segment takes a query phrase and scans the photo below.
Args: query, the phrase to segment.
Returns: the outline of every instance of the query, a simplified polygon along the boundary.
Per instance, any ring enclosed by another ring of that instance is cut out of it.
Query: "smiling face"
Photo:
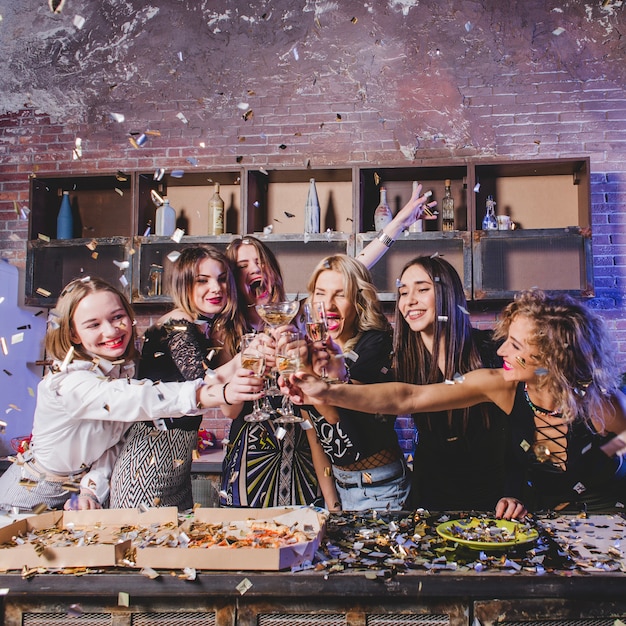
[[[243,244],[237,249],[236,270],[236,278],[238,290],[244,295],[247,303],[251,306],[268,303],[270,299],[270,287],[268,284],[268,279],[258,252],[254,244]]]
[[[97,291],[87,295],[77,304],[72,321],[71,339],[74,344],[81,345],[84,351],[111,361],[116,360],[124,356],[133,335],[132,323],[118,295],[109,291]]]
[[[436,316],[435,290],[432,280],[424,268],[420,265],[415,264],[408,267],[403,273],[400,279],[402,285],[399,289],[398,298],[398,308],[402,316],[413,331],[433,335]]]
[[[194,278],[192,294],[192,300],[195,308],[201,313],[207,316],[213,316],[221,312],[225,307],[227,300],[227,273],[222,263],[216,259],[210,258],[206,258],[198,263],[197,272]]]
[[[503,360],[504,379],[511,381],[524,381],[528,382],[534,380],[537,376],[535,372],[540,365],[533,353],[532,339],[535,333],[535,324],[529,319],[523,316],[518,315],[511,320],[506,341],[498,349],[497,353]]]
[[[329,334],[333,340],[342,346],[357,333],[357,311],[354,304],[347,298],[344,287],[344,279],[341,273],[333,270],[324,270],[318,275],[312,297],[312,301],[321,301],[325,305],[327,321],[327,327]]]

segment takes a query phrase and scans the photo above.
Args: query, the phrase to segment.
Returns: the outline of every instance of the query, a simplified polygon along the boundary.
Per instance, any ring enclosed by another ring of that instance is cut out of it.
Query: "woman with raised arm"
[[[495,333],[505,340],[497,352],[503,359],[503,368],[477,370],[443,383],[427,385],[396,383],[363,386],[329,385],[312,374],[303,372],[291,377],[289,384],[293,401],[317,402],[372,412],[389,409],[397,414],[458,409],[483,402],[493,402],[511,417],[507,458],[511,465],[507,476],[509,488],[496,506],[496,516],[508,518],[524,517],[527,507],[533,510],[556,508],[609,510],[622,507],[626,501],[626,481],[622,456],[605,454],[615,436],[626,431],[626,398],[619,388],[619,378],[614,367],[606,328],[599,316],[567,295],[547,295],[537,289],[519,294],[504,310]]]

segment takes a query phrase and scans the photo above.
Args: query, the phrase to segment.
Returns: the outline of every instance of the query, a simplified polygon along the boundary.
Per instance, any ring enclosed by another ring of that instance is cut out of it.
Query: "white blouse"
[[[102,504],[108,496],[111,471],[129,425],[134,422],[202,414],[206,409],[197,409],[196,390],[203,383],[202,379],[178,383],[166,383],[132,379],[136,368],[131,364],[115,365],[103,359],[93,361],[74,360],[62,371],[50,371],[39,384],[31,442],[31,450],[39,470],[61,475],[69,475],[90,468],[81,481],[81,486],[92,490]],[[62,365],[55,362],[55,370]]]

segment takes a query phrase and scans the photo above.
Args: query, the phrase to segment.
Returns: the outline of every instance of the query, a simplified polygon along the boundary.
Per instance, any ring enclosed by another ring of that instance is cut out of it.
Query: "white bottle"
[[[315,179],[311,177],[310,182],[309,190],[305,207],[305,218],[304,233],[320,233],[320,208],[318,196],[316,188]]]
[[[387,191],[385,187],[380,187],[380,201],[374,213],[374,226],[376,231],[379,232],[392,221],[393,215],[387,201]]]
[[[170,204],[168,198],[164,196],[163,200],[163,204],[157,208],[155,222],[155,234],[158,236],[169,236],[173,235],[176,228],[176,213],[174,209]]]

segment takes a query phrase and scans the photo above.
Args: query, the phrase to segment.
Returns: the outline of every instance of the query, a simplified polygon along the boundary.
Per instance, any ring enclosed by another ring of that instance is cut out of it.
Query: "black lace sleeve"
[[[172,320],[163,326],[166,332],[166,341],[172,360],[185,380],[192,380],[204,377],[206,369],[210,365],[205,361],[209,355],[210,343],[196,323],[183,320]]]

